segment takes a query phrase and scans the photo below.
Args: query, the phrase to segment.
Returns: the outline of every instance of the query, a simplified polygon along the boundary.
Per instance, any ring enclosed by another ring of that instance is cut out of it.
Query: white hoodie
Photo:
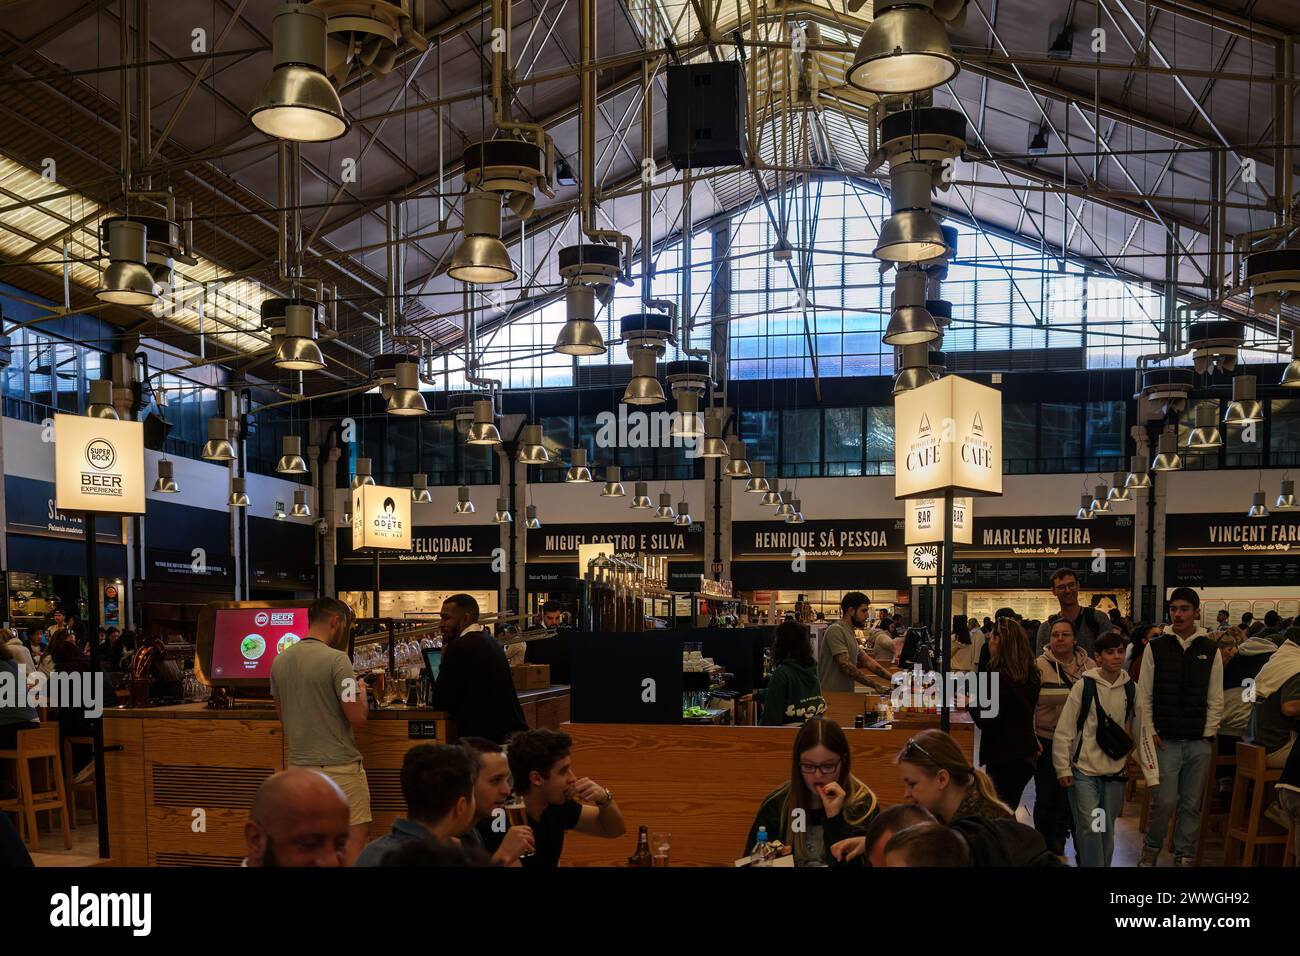
[[[1072,776],[1072,766],[1088,776],[1116,776],[1125,773],[1127,758],[1116,760],[1107,755],[1096,742],[1097,717],[1094,704],[1090,704],[1082,731],[1083,741],[1077,761],[1074,756],[1077,741],[1079,710],[1082,704],[1085,681],[1081,679],[1072,686],[1065,702],[1054,734],[1052,756],[1054,769],[1058,779]],[[1137,742],[1141,740],[1140,719],[1135,700],[1131,722],[1125,726],[1127,699],[1126,685],[1132,682],[1128,673],[1121,669],[1114,683],[1107,683],[1100,668],[1094,667],[1084,672],[1083,678],[1090,678],[1096,683],[1096,696],[1106,714],[1127,729]]]

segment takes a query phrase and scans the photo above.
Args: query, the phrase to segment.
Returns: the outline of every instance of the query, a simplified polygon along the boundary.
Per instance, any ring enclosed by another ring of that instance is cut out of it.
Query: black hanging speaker
[[[668,66],[668,114],[669,156],[676,169],[736,166],[746,164],[744,75],[742,63],[733,60]]]
[[[150,412],[143,421],[143,428],[144,444],[147,449],[157,451],[162,451],[168,434],[173,426],[160,415],[154,412]]]

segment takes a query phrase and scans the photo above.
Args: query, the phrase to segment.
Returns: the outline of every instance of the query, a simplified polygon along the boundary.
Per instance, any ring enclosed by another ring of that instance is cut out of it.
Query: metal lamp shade
[[[1197,404],[1195,412],[1195,427],[1189,431],[1186,441],[1186,447],[1190,449],[1211,449],[1219,447],[1224,443],[1218,425],[1216,412],[1213,405],[1205,403]]]
[[[780,503],[775,513],[775,517],[786,518],[792,516],[795,512],[793,505],[792,493],[789,491],[780,491]]]
[[[1248,517],[1265,517],[1269,514],[1265,501],[1265,492],[1258,491],[1252,495],[1252,503],[1247,513]]]
[[[1090,495],[1084,494],[1081,498],[1080,508],[1076,514],[1076,520],[1094,520],[1094,514],[1091,508],[1092,499]]]
[[[1131,491],[1150,488],[1149,464],[1145,456],[1133,456],[1130,462],[1130,470],[1124,480],[1124,488]]]
[[[1110,511],[1109,499],[1106,484],[1099,484],[1094,487],[1094,493],[1091,501],[1090,508],[1094,513],[1104,513]]]
[[[417,473],[412,476],[412,490],[411,488],[412,500],[415,503],[432,503],[432,497],[428,485],[427,475]]]
[[[1181,470],[1183,466],[1180,455],[1178,453],[1176,435],[1171,431],[1167,431],[1160,436],[1158,447],[1159,452],[1152,464],[1152,471],[1163,472]]]
[[[601,492],[601,497],[622,497],[626,496],[625,490],[621,482],[621,467],[616,465],[611,465],[606,467],[606,481]]]
[[[1295,510],[1299,507],[1294,492],[1294,481],[1290,480],[1283,480],[1281,483],[1280,493],[1275,502],[1274,510]]]
[[[760,502],[760,506],[777,508],[782,503],[779,491],[769,486]]]
[[[676,512],[673,507],[670,493],[664,492],[659,495],[659,505],[654,516],[661,519],[674,519],[676,516]]]
[[[750,464],[751,472],[751,476],[744,489],[745,493],[756,494],[764,494],[770,492],[771,489],[765,477],[765,465],[761,462],[755,462]]]
[[[566,470],[565,483],[590,483],[593,479],[588,466],[586,448],[577,448],[572,450],[571,466]]]
[[[948,250],[938,223],[927,210],[905,210],[891,216],[882,227],[878,243],[873,252],[873,256],[887,261],[902,262],[921,262],[930,260],[945,254]]]
[[[166,459],[159,459],[157,465],[157,477],[152,490],[157,493],[174,494],[179,492],[179,487],[173,476],[173,461]]]
[[[208,438],[201,451],[201,457],[206,460],[215,461],[233,461],[236,457],[236,453],[232,443],[228,440],[228,421],[224,418],[211,418],[208,423]]]
[[[327,21],[324,13],[305,4],[294,3],[277,6],[274,17],[272,46],[275,69],[260,91],[257,101],[249,113],[249,121],[261,131],[276,138],[300,142],[321,142],[336,139],[344,134],[349,126],[337,91],[325,74]]]
[[[793,499],[791,503],[794,513],[786,518],[786,523],[795,524],[799,524],[804,523],[805,519],[801,510],[801,501],[798,499]]]
[[[494,413],[492,400],[475,400],[474,407],[474,421],[468,430],[466,438],[467,444],[476,445],[496,445],[501,443],[501,437],[494,420]]]
[[[300,436],[285,436],[282,440],[282,454],[276,465],[276,472],[282,474],[300,475],[308,473],[309,469],[302,455],[302,440]]]
[[[288,305],[285,310],[285,333],[277,343],[274,363],[277,367],[289,370],[310,371],[322,369],[327,364],[315,339],[315,307],[300,305]]]
[[[622,401],[630,405],[656,405],[666,403],[666,397],[662,387],[656,376],[656,357],[651,349],[638,349],[633,358],[633,376],[626,388]]]
[[[496,509],[494,513],[494,522],[500,524],[508,524],[512,523],[513,519],[511,512],[507,509],[507,502],[505,498],[496,498]]]
[[[465,515],[475,513],[475,507],[470,498],[470,489],[466,486],[459,486],[457,492],[458,499],[453,512],[458,515]]]
[[[638,481],[635,485],[635,494],[631,504],[632,510],[648,510],[654,507],[648,495],[648,486],[646,482]]]
[[[736,438],[727,442],[729,457],[728,462],[724,469],[724,475],[733,478],[749,478],[752,474],[751,467],[747,460],[747,454],[744,444]]]
[[[566,321],[553,348],[558,353],[581,356],[603,354],[606,350],[602,335],[594,320],[596,311],[595,289],[584,285],[571,285],[566,291]]]
[[[351,489],[355,490],[360,487],[366,485],[374,485],[375,481],[372,475],[372,460],[368,458],[357,458],[356,470],[351,481]]]
[[[705,432],[702,417],[699,412],[699,395],[694,391],[687,390],[677,395],[677,411],[672,417],[670,428],[670,438],[695,439],[704,437]]]
[[[451,278],[469,283],[491,285],[515,281],[517,274],[506,248],[500,239],[500,200],[497,194],[481,190],[473,190],[465,197],[463,237],[454,254],[447,273]]]
[[[536,530],[541,528],[541,523],[538,517],[536,505],[528,505],[526,508],[525,528],[529,530]]]
[[[99,379],[90,381],[89,392],[89,401],[87,409],[87,417],[108,420],[119,420],[119,415],[113,404],[113,384],[111,380]]]
[[[396,366],[396,381],[387,401],[387,413],[399,416],[419,416],[427,414],[428,410],[426,400],[419,390],[418,364],[414,362],[403,362]]]
[[[102,301],[131,306],[152,306],[157,300],[153,278],[147,267],[147,233],[144,224],[125,219],[118,219],[108,224],[108,253],[110,264],[103,274],[100,285],[95,294]]]
[[[705,438],[701,453],[701,457],[717,459],[728,457],[729,453],[727,445],[721,437],[722,424],[716,415],[705,415]]]
[[[245,490],[245,479],[242,477],[233,477],[231,480],[231,491],[228,501],[228,505],[232,507],[248,507],[250,504],[250,500]]]
[[[294,504],[290,513],[295,517],[311,517],[311,511],[306,498],[307,493],[306,490],[300,489],[294,491]]]
[[[897,346],[929,343],[939,338],[940,333],[932,315],[922,306],[905,306],[894,310],[882,340],[885,344]]]
[[[690,512],[688,502],[684,501],[678,502],[677,509],[677,513],[674,519],[674,525],[680,527],[689,527],[693,522]]]
[[[1263,405],[1256,398],[1256,377],[1251,375],[1238,375],[1233,380],[1233,400],[1226,406],[1223,418],[1224,423],[1230,425],[1243,425],[1264,420]]]
[[[1131,500],[1131,496],[1128,488],[1126,484],[1126,476],[1124,472],[1117,472],[1112,474],[1112,485],[1107,493],[1107,497],[1110,502],[1125,502]]]
[[[863,36],[847,74],[847,82],[861,89],[881,95],[907,94],[929,90],[952,79],[959,69],[945,26],[928,8],[919,5],[879,9]]]
[[[541,426],[536,424],[524,425],[521,433],[517,459],[521,463],[535,465],[544,465],[550,463],[550,456],[543,443],[543,435]]]

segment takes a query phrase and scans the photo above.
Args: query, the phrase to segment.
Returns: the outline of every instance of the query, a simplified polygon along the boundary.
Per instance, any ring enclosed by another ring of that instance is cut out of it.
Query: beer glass
[[[671,833],[665,832],[652,832],[650,840],[650,845],[652,861],[652,867],[668,867],[671,841]]]
[[[525,804],[523,798],[517,794],[513,794],[504,807],[506,813],[508,825],[512,827],[517,826],[530,826]],[[532,852],[526,851],[520,854],[521,858],[532,856]]]

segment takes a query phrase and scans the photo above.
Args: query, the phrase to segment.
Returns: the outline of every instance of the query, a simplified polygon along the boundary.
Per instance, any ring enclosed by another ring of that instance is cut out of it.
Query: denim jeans
[[[1069,803],[1073,813],[1073,836],[1079,867],[1109,867],[1112,861],[1117,818],[1123,806],[1124,780],[1085,775],[1076,768],[1072,770],[1073,784],[1069,789]],[[1097,810],[1103,811],[1099,816]]]
[[[1172,814],[1177,806],[1178,818],[1174,838],[1175,856],[1190,856],[1194,854],[1199,827],[1206,774],[1210,763],[1211,743],[1207,739],[1184,740],[1162,739],[1163,748],[1157,747],[1157,757],[1160,780],[1152,795],[1145,845],[1148,850],[1158,850],[1163,847]]]
[[[1300,860],[1300,792],[1291,789],[1279,788],[1276,790],[1277,798],[1286,814],[1291,819],[1291,832],[1294,844],[1294,850],[1297,860]]]

